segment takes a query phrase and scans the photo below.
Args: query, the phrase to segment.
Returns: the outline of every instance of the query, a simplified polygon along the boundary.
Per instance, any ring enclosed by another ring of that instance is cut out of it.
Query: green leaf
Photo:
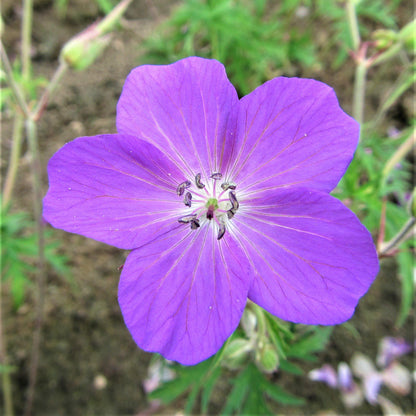
[[[329,339],[331,335],[333,328],[332,326],[327,326],[323,327],[316,327],[311,335],[308,335],[302,338],[298,341],[291,345],[289,350],[287,354],[288,357],[293,357],[300,358],[311,361],[313,361],[316,359],[310,354],[318,352],[323,350]]]

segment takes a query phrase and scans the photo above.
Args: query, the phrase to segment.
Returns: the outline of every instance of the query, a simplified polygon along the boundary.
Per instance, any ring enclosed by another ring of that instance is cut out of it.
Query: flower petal
[[[224,66],[217,61],[194,57],[190,57],[170,65],[158,66],[146,65],[135,68],[129,75],[125,83],[117,108],[117,128],[119,132],[138,136],[159,148],[187,172],[191,176],[201,172],[205,181],[209,174],[220,170],[229,156],[229,152],[224,152],[225,143],[233,139],[235,131],[236,110],[238,103],[237,93],[227,77]]]
[[[232,231],[244,247],[254,270],[255,276],[248,294],[250,299],[273,314],[283,319],[297,323],[330,325],[342,322],[350,318],[359,299],[368,289],[378,270],[377,254],[370,234],[351,211],[338,200],[323,192],[295,188],[280,190],[260,204],[244,200],[240,205],[240,209],[233,219],[235,226]]]
[[[132,136],[120,135],[101,135],[89,137],[82,137],[68,143],[53,156],[48,165],[50,187],[43,203],[44,209],[43,213],[45,220],[55,227],[70,232],[77,233],[125,249],[137,248],[148,241],[179,226],[178,219],[183,211],[184,205],[176,193],[176,186],[185,180],[181,172],[158,150],[153,146]]]
[[[248,278],[249,272],[247,261],[236,243],[227,234],[218,242],[215,233],[207,226],[193,231],[184,225],[176,235],[169,235],[132,252],[128,257],[122,272],[119,287],[119,301],[126,325],[140,348],[152,352],[159,352],[167,359],[175,360],[185,365],[195,364],[214,354],[237,327],[245,306],[249,282]]]
[[[242,99],[239,112],[237,141],[240,152],[228,175],[239,184],[239,188],[254,190],[258,193],[260,189],[272,189],[291,186],[306,187],[329,192],[335,187],[349,165],[358,142],[359,134],[359,124],[340,109],[334,91],[328,86],[316,80],[278,77],[264,84]]]

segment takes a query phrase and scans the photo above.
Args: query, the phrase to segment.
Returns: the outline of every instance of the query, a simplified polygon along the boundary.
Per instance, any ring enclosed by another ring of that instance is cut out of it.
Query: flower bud
[[[224,354],[224,358],[223,362],[225,366],[231,369],[238,369],[245,365],[247,358],[248,360],[249,353],[252,348],[252,344],[248,340],[240,338],[238,338],[231,341],[226,347]]]
[[[414,19],[414,20],[410,22],[401,29],[399,33],[399,39],[404,43],[405,47],[410,53],[414,53],[416,44],[416,19]]]
[[[279,358],[278,354],[276,350],[271,343],[266,343],[262,349],[256,354],[256,364],[260,370],[266,373],[271,373],[277,370],[279,363]]]
[[[391,30],[379,29],[381,30],[376,30],[372,35],[375,41],[375,45],[377,49],[382,50],[384,50],[388,48],[398,41],[398,33],[394,32],[396,31]]]
[[[63,47],[60,54],[60,60],[66,62],[71,68],[78,70],[83,70],[92,64],[99,56],[111,40],[111,36],[108,32],[112,31],[132,0],[124,0],[117,5],[105,18],[100,21],[93,24],[68,41]]]
[[[254,312],[247,308],[244,311],[242,318],[240,323],[242,327],[248,338],[250,338],[254,335],[256,330],[257,320],[256,316]]]

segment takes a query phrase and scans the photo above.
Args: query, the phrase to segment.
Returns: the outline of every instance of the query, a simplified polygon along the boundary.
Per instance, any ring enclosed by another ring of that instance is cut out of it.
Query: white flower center
[[[178,219],[179,223],[189,224],[193,230],[206,225],[212,225],[216,227],[218,233],[216,238],[219,240],[225,235],[227,224],[235,215],[239,207],[237,196],[235,191],[236,185],[230,182],[223,182],[220,184],[222,177],[221,173],[216,172],[211,174],[210,178],[212,182],[206,185],[201,182],[201,175],[199,172],[195,177],[195,191],[192,186],[192,182],[188,180],[178,185],[177,190],[178,196],[183,196],[183,202],[185,206],[191,208],[191,210],[187,210],[186,214]]]

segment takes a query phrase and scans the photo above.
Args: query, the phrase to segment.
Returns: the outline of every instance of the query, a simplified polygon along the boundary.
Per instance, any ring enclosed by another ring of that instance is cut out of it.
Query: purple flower
[[[377,364],[381,367],[386,367],[390,365],[395,359],[400,357],[412,351],[412,345],[408,343],[402,338],[384,337],[381,341],[379,345],[379,349],[377,357]]]
[[[248,298],[278,317],[297,323],[332,325],[349,319],[359,299],[368,289],[378,270],[378,262],[371,236],[354,214],[339,201],[328,194],[337,184],[351,160],[358,141],[359,125],[341,110],[332,88],[316,80],[279,77],[271,80],[240,100],[222,65],[217,61],[191,57],[166,66],[142,66],[133,70],[127,78],[117,108],[117,134],[79,138],[67,144],[52,157],[48,167],[50,187],[44,201],[44,217],[53,226],[132,251],[123,267],[119,287],[119,301],[126,324],[138,346],[184,364],[194,364],[214,354],[237,327]]]

